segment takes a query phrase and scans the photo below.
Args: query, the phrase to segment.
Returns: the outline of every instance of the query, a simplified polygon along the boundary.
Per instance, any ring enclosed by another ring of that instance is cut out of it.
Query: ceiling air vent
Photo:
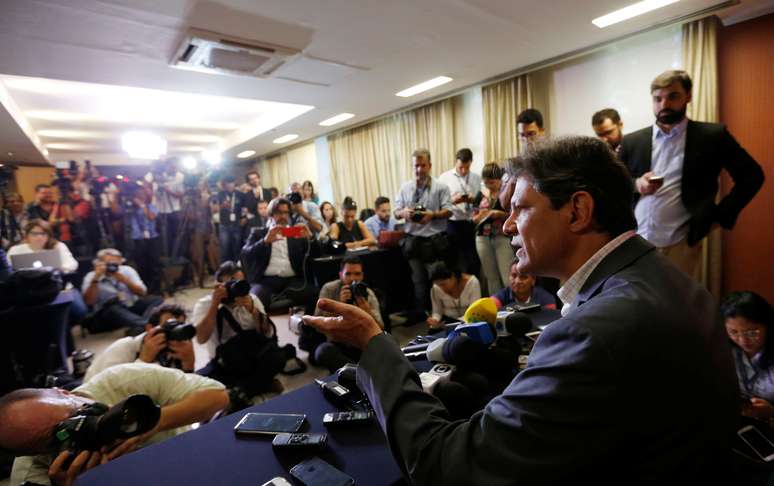
[[[300,53],[299,49],[290,48],[264,42],[244,39],[208,31],[196,29],[190,29],[183,40],[170,64],[173,67],[219,74],[226,74],[264,78],[268,77],[281,66],[295,59]]]

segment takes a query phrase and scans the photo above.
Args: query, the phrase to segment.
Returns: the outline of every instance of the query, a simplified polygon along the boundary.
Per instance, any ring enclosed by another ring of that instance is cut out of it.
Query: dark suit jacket
[[[707,235],[713,223],[717,222],[726,229],[732,228],[738,215],[754,196],[762,185],[764,178],[763,171],[755,161],[736,141],[723,124],[697,122],[689,120],[687,125],[681,191],[682,201],[692,217],[689,223],[688,244],[693,246]],[[618,157],[626,164],[634,180],[651,170],[652,142],[653,126],[626,135],[623,139]],[[718,189],[718,178],[722,169],[726,169],[734,181],[734,187],[716,206],[715,199]],[[639,198],[639,193],[635,193],[634,205]]]
[[[272,245],[266,245],[264,240],[269,228],[254,228],[242,249],[241,260],[248,280],[252,283],[258,283],[264,276],[265,270],[269,263],[272,251]],[[290,264],[297,277],[311,276],[311,272],[305,272],[305,263],[309,264],[312,258],[319,254],[319,247],[315,240],[310,241],[304,238],[287,238]],[[309,259],[305,258],[309,251]]]
[[[536,342],[526,369],[516,376],[503,392],[467,421],[451,422],[440,401],[423,392],[417,374],[390,337],[381,334],[370,341],[360,361],[357,382],[369,396],[398,463],[418,485],[606,485],[729,484],[722,481],[738,414],[737,386],[727,338],[711,295],[656,252],[642,237],[634,236],[610,253],[589,276],[576,301],[577,307],[568,315],[550,324]]]
[[[254,215],[257,214],[257,204],[259,199],[256,197],[252,190],[251,190],[245,194],[245,204],[249,212]],[[268,202],[271,201],[271,191],[265,188],[262,188],[262,195],[261,200],[264,200]]]

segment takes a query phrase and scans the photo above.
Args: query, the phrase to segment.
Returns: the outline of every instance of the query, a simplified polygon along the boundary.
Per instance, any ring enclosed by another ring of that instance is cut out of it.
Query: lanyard
[[[741,352],[736,353],[737,369],[741,371],[741,375],[744,387],[749,396],[754,396],[753,387],[760,373],[760,369],[756,369],[751,360],[747,359],[750,361],[750,367],[753,368],[754,372],[752,376],[748,376],[747,371],[747,367],[744,362],[744,358],[742,355],[743,351],[739,351]]]
[[[429,178],[427,182],[421,189],[418,185],[415,189],[413,199],[413,204],[416,206],[421,200],[424,193],[427,192],[429,193],[431,181]]]
[[[464,178],[461,176],[455,171],[454,174],[457,179],[460,186],[461,191],[466,194],[469,194],[469,179],[470,173],[467,174]],[[464,180],[464,185],[463,183]]]

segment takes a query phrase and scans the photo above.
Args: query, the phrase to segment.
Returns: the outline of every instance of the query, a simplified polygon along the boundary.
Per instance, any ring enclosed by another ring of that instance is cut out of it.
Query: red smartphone
[[[302,227],[298,226],[294,226],[290,227],[281,227],[281,233],[284,237],[289,238],[299,238],[303,237],[303,231]]]

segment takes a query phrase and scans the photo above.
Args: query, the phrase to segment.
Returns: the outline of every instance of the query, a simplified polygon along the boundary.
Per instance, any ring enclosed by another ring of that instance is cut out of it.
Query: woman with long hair
[[[313,184],[310,180],[305,180],[302,185],[302,195],[304,200],[311,201],[319,205],[319,196],[315,193]]]
[[[78,263],[66,245],[54,238],[52,227],[48,222],[41,219],[34,219],[27,222],[24,227],[25,241],[13,246],[8,250],[8,257],[16,255],[32,253],[47,250],[56,250],[59,254],[61,263],[59,270],[66,272],[72,272],[76,271],[78,267]]]
[[[474,212],[473,221],[476,225],[476,248],[482,267],[489,294],[493,294],[509,285],[509,271],[513,253],[510,243],[510,238],[503,234],[502,227],[509,214],[501,204],[499,198],[504,170],[497,164],[493,162],[485,165],[482,171],[482,180],[488,191],[488,195],[482,198],[480,205]]]

